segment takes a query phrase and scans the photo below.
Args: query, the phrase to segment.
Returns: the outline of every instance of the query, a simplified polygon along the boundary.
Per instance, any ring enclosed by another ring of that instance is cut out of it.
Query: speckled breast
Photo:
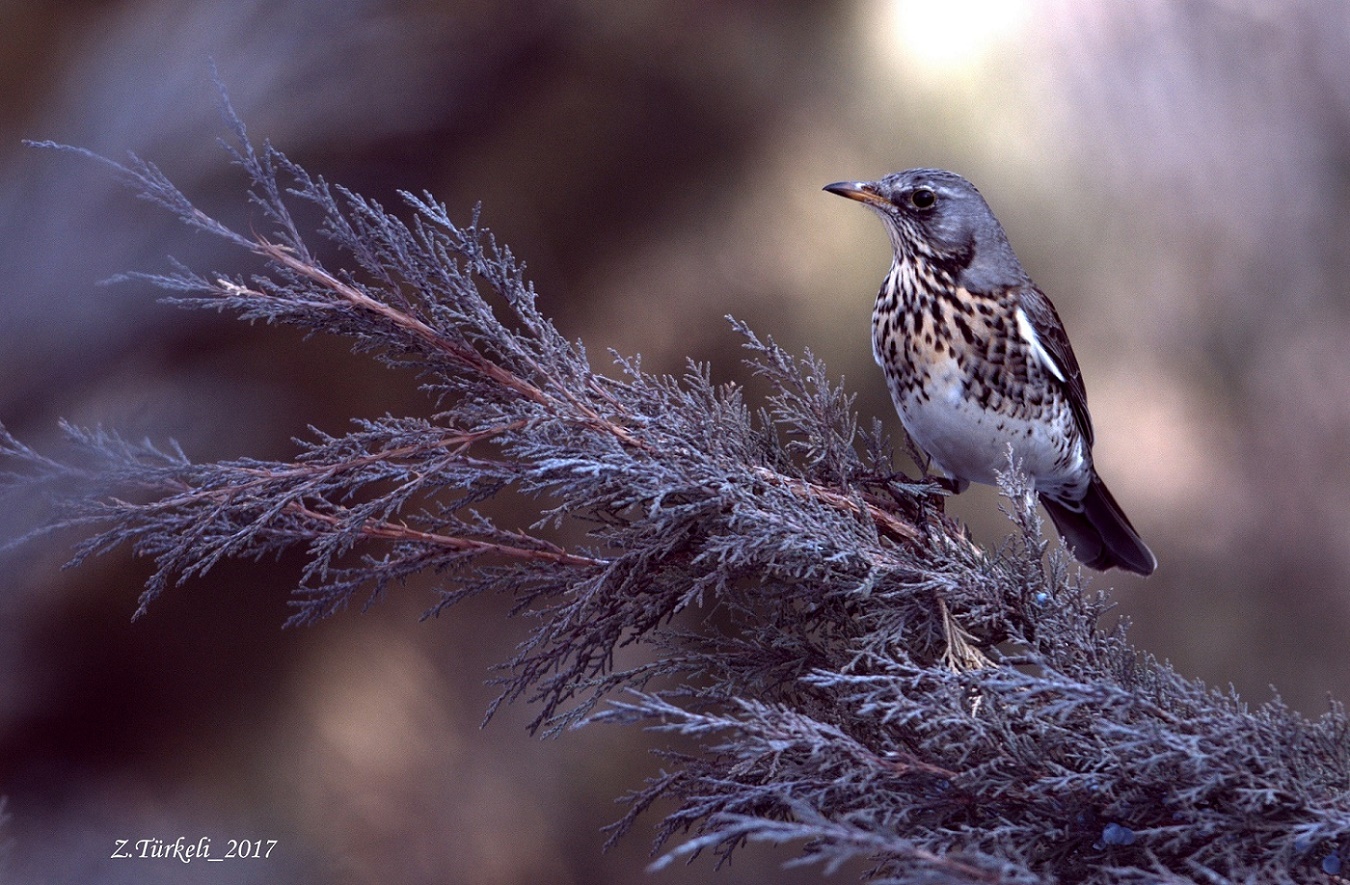
[[[884,370],[893,399],[906,431],[942,472],[961,483],[996,483],[996,472],[1007,469],[1009,448],[1039,491],[1058,495],[1073,490],[1087,480],[1083,465],[1088,455],[1069,407],[1054,378],[1032,358],[1029,344],[1020,336],[1015,318],[1017,307],[1012,295],[997,297],[970,293],[939,274],[929,274],[906,262],[895,266],[883,285],[873,313],[873,354]]]

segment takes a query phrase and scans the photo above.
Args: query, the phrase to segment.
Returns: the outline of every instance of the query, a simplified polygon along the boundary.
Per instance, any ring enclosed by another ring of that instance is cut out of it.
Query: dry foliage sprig
[[[878,428],[860,432],[850,398],[814,357],[795,358],[738,324],[754,367],[774,391],[761,409],[693,364],[680,379],[647,373],[636,359],[615,358],[618,378],[595,373],[581,344],[564,339],[542,313],[517,261],[473,216],[461,227],[428,195],[404,194],[409,220],[307,173],[268,145],[256,150],[228,108],[235,141],[228,147],[270,232],[244,235],[203,214],[148,161],[104,162],[144,198],[257,256],[261,269],[249,278],[200,273],[176,264],[169,273],[132,275],[170,292],[169,302],[341,336],[387,364],[412,367],[439,411],[431,418],[360,420],[342,437],[314,431],[288,463],[246,459],[196,465],[179,449],[129,441],[107,431],[67,427],[79,463],[42,456],[0,428],[1,488],[9,496],[48,490],[60,508],[48,526],[92,529],[72,564],[124,544],[156,563],[139,606],[226,558],[261,558],[300,547],[308,556],[292,623],[312,623],[427,571],[442,575],[436,611],[481,592],[507,593],[537,626],[503,670],[501,702],[533,701],[544,733],[596,722],[636,725],[689,737],[696,751],[665,754],[667,770],[633,795],[615,839],[660,798],[677,800],[657,835],[669,858],[706,851],[728,855],[747,840],[801,841],[800,863],[866,860],[870,879],[892,882],[1302,882],[1335,870],[1350,841],[1350,724],[1340,706],[1309,722],[1274,701],[1254,711],[1135,651],[1121,631],[1100,626],[1106,602],[1078,585],[1057,555],[1046,559],[1032,497],[1013,470],[1003,482],[1016,532],[996,553],[983,553],[934,508],[928,485],[892,474],[890,451]],[[317,231],[346,256],[342,268],[323,266],[290,209],[299,203],[318,213]],[[505,494],[537,502],[535,519],[506,526],[474,509]],[[635,642],[652,648],[648,664],[616,671],[614,651]]]

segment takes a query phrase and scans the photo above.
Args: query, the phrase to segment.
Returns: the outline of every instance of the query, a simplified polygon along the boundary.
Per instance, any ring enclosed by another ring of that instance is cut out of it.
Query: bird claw
[[[930,504],[938,513],[945,514],[945,501],[947,497],[957,494],[959,490],[955,481],[944,477],[930,475],[925,478],[924,483],[927,487],[924,493],[923,501]]]

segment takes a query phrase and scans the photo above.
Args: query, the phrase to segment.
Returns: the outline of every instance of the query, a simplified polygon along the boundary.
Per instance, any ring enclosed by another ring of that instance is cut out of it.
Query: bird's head
[[[864,203],[878,213],[886,227],[897,261],[917,256],[945,265],[957,273],[976,276],[978,282],[992,284],[1016,284],[1026,279],[1001,226],[978,190],[962,176],[944,170],[920,168],[890,174],[877,181],[845,181],[826,185],[826,191]]]

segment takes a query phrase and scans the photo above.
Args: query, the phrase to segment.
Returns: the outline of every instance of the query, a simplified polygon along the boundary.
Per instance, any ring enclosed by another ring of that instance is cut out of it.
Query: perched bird
[[[965,178],[948,171],[921,168],[895,173],[873,182],[837,182],[824,190],[865,204],[880,215],[894,251],[893,263],[880,288],[872,316],[873,355],[884,371],[896,409],[909,436],[959,493],[971,482],[994,484],[998,470],[1007,469],[1010,448],[1060,533],[1081,563],[1098,570],[1117,567],[1144,575],[1154,572],[1156,561],[1094,469],[1092,458],[1093,431],[1079,367],[1056,308],[1023,270],[1001,226],[978,190]]]

